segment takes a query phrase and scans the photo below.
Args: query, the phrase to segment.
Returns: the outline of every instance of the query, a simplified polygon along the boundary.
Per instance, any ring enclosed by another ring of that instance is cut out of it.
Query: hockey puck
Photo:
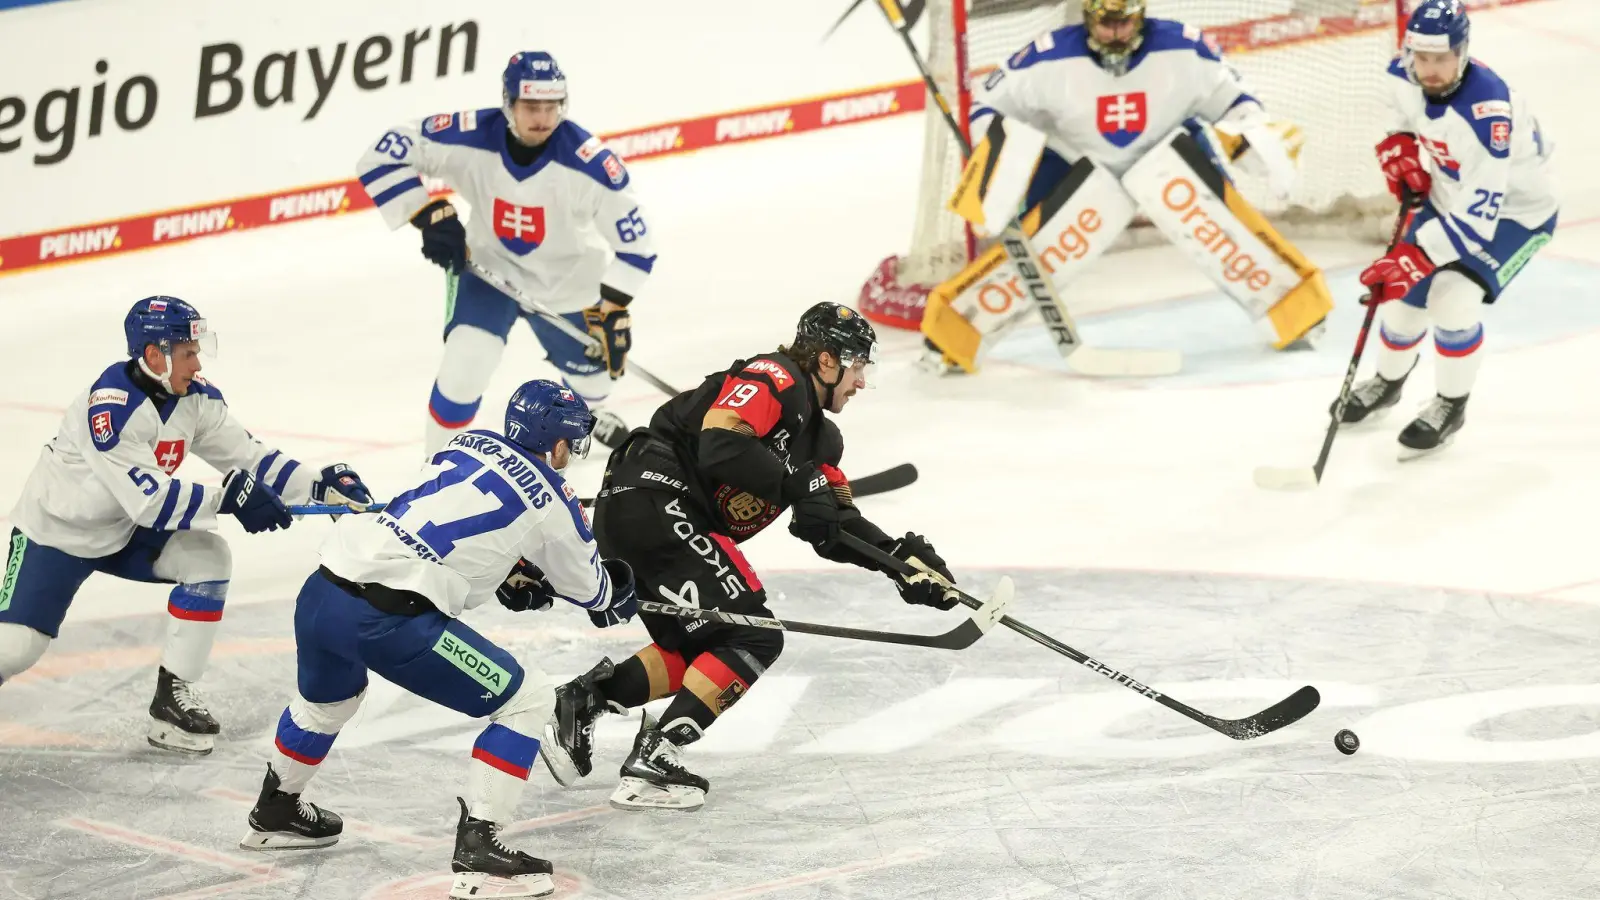
[[[1353,755],[1359,749],[1360,743],[1358,736],[1352,731],[1347,729],[1342,729],[1335,735],[1334,743],[1339,752],[1346,755]]]

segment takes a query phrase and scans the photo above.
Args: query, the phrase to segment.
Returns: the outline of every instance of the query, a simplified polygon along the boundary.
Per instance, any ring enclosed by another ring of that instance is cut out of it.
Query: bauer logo
[[[478,651],[463,642],[448,631],[441,635],[433,648],[436,653],[443,657],[486,689],[497,696],[504,692],[513,678],[505,669],[480,655]]]
[[[772,136],[792,130],[793,124],[789,107],[772,110],[725,117],[718,120],[715,127],[715,141],[719,142]]]
[[[895,91],[890,90],[862,96],[828,101],[824,102],[821,113],[821,124],[843,123],[891,114],[898,109]]]

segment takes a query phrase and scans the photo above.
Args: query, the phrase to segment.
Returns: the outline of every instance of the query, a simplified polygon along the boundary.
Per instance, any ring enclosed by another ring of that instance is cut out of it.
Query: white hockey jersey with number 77
[[[519,558],[539,567],[560,597],[589,611],[605,610],[612,602],[613,586],[603,565],[586,515],[569,484],[544,462],[494,432],[476,430],[459,434],[421,471],[418,485],[395,496],[382,512],[343,517],[321,547],[321,564],[340,577],[356,583],[373,583],[422,595],[452,618],[491,599]]]
[[[488,109],[432,116],[419,125],[396,125],[361,156],[357,170],[359,179],[391,228],[399,228],[431,201],[421,177],[440,178],[471,207],[465,223],[470,260],[557,312],[570,313],[599,304],[601,283],[631,298],[637,296],[652,272],[656,257],[652,236],[627,171],[619,157],[574,122],[562,120],[531,165],[519,166],[507,152],[508,128],[503,111]]]

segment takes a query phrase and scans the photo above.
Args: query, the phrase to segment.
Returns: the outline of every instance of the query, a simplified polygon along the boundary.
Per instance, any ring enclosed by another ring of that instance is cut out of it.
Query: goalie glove
[[[1271,190],[1278,199],[1287,201],[1291,196],[1299,178],[1299,158],[1305,142],[1305,134],[1298,125],[1284,120],[1270,120],[1258,105],[1245,104],[1235,108],[1213,125],[1220,145],[1229,161],[1249,173],[1265,177]]]
[[[598,344],[585,352],[588,357],[604,365],[613,379],[619,378],[624,373],[626,356],[631,346],[631,318],[627,307],[617,307],[607,311],[602,304],[582,310],[586,329]]]
[[[908,532],[905,537],[896,542],[890,551],[891,555],[908,563],[919,570],[918,574],[907,576],[896,573],[891,574],[902,600],[910,604],[931,606],[943,610],[950,610],[960,603],[959,596],[953,587],[954,579],[946,564],[924,537]]]

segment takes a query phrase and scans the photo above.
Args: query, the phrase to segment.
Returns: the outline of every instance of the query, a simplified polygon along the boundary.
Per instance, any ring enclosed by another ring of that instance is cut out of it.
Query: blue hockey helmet
[[[1412,13],[1407,24],[1402,53],[1403,66],[1413,84],[1418,82],[1414,66],[1414,52],[1456,52],[1459,57],[1456,79],[1444,93],[1454,91],[1464,74],[1469,61],[1468,49],[1470,25],[1466,8],[1462,0],[1423,0]]]
[[[154,344],[166,355],[171,355],[172,344],[194,341],[203,353],[214,355],[216,347],[215,335],[209,331],[206,321],[191,304],[172,296],[151,296],[136,302],[125,317],[124,325],[128,355],[135,358],[142,358],[145,347]]]
[[[586,402],[568,387],[553,381],[540,379],[526,382],[515,391],[508,403],[505,416],[505,436],[520,447],[537,454],[549,454],[560,440],[568,440],[573,455],[581,457],[587,454],[595,419]]]
[[[543,51],[522,51],[511,56],[502,74],[504,108],[509,118],[513,103],[518,100],[556,101],[564,115],[568,96],[565,76],[551,54]]]

